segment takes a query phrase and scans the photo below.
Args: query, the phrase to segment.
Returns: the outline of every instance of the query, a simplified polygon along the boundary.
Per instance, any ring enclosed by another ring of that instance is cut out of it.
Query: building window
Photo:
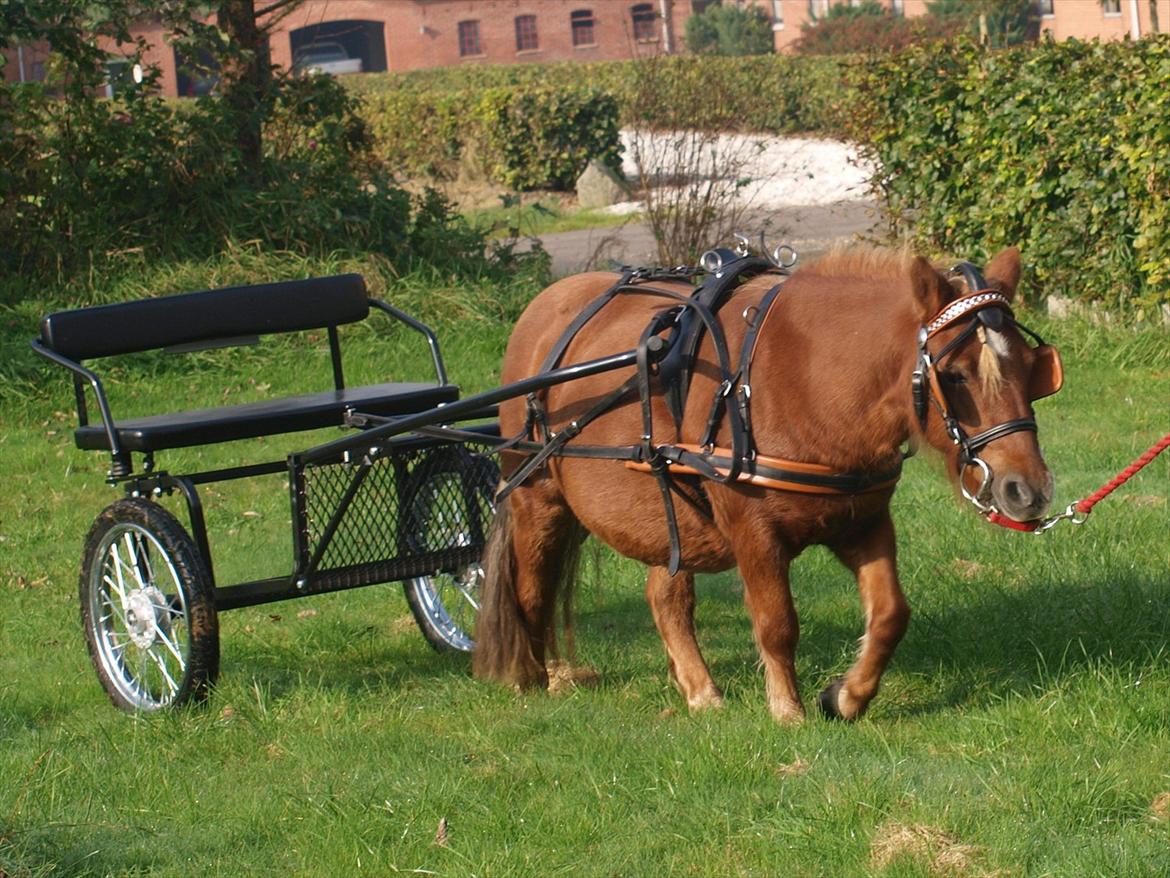
[[[1120,5],[1120,0],[1101,0],[1101,6],[1105,16],[1120,16],[1121,12]]]
[[[808,14],[810,19],[820,19],[828,13],[828,0],[808,0]]]
[[[892,4],[891,9],[894,15],[901,17],[904,17],[905,13],[904,6],[904,0],[892,0]]]
[[[570,19],[572,42],[574,47],[595,45],[594,25],[595,21],[591,9],[571,11]]]
[[[693,15],[700,15],[705,12],[708,7],[712,5],[713,0],[692,0],[691,5]],[[774,0],[774,2],[779,2],[779,0]]]
[[[1054,17],[1054,0],[1036,0],[1037,13],[1043,17]]]
[[[480,37],[479,24],[478,20],[459,21],[458,26],[459,54],[462,57],[483,55]]]
[[[657,35],[656,16],[652,3],[640,3],[632,6],[631,11],[634,39],[638,41],[650,41],[655,40]]]
[[[772,23],[773,29],[778,30],[783,29],[784,25],[783,14],[783,0],[772,0],[771,6],[772,10]]]
[[[124,58],[106,60],[105,65],[106,77],[103,91],[106,98],[112,98],[126,91],[132,82],[130,61]]]
[[[539,47],[535,15],[518,15],[515,20],[516,48],[518,52],[537,50]]]

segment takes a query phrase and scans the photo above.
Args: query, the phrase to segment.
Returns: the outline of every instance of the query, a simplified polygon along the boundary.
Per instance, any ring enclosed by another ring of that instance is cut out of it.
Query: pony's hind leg
[[[692,711],[722,706],[722,696],[712,679],[697,642],[694,625],[694,578],[692,573],[684,572],[671,576],[666,568],[656,566],[649,569],[646,587],[646,596],[667,653],[671,677]]]
[[[820,694],[821,710],[831,718],[854,720],[861,716],[878,690],[881,677],[908,625],[910,612],[897,577],[895,558],[895,535],[888,509],[866,532],[851,535],[850,541],[830,546],[835,554],[856,576],[866,620],[866,627],[857,659],[843,677],[833,683]]]
[[[516,490],[501,505],[484,553],[484,578],[480,614],[476,626],[473,671],[478,678],[495,680],[520,689],[549,686],[547,660],[556,655],[555,609],[562,578],[573,578],[581,528],[564,503],[541,483]],[[566,605],[566,638],[571,638],[571,621]]]

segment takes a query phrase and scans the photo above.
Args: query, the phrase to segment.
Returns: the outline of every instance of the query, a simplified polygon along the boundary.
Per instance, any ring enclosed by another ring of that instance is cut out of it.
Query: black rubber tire
[[[482,540],[494,511],[494,495],[499,474],[493,461],[474,457],[461,445],[441,450],[408,494],[410,500],[403,512],[406,529],[406,542],[412,552],[421,552],[434,547],[432,528],[436,513],[436,498],[446,494],[448,501],[454,493],[462,498],[455,511],[460,517],[443,525],[443,539],[459,544],[460,539]],[[482,572],[477,561],[457,570],[442,570],[403,581],[404,593],[418,627],[430,645],[438,652],[471,652],[474,648],[473,631],[479,608],[479,582]],[[453,483],[460,490],[451,490]]]
[[[102,686],[116,706],[128,712],[151,711],[204,700],[218,675],[219,655],[218,620],[210,578],[194,542],[174,516],[157,504],[134,497],[112,503],[97,517],[86,538],[79,584],[81,618],[89,652]]]

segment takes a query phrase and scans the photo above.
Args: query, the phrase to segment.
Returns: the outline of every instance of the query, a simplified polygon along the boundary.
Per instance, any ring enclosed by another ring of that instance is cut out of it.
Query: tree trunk
[[[262,162],[262,122],[272,80],[267,32],[258,25],[254,0],[219,0],[217,7],[217,22],[229,40],[229,49],[221,59],[221,86],[224,101],[231,110],[236,130],[236,140],[245,166],[252,175],[259,175]]]

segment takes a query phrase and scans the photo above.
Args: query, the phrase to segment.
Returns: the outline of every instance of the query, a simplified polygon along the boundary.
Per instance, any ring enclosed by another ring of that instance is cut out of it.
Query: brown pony
[[[827,715],[852,720],[866,711],[911,615],[898,581],[890,503],[893,485],[854,494],[805,493],[744,482],[720,482],[680,473],[673,480],[696,501],[675,503],[682,565],[674,576],[666,568],[671,549],[663,501],[655,477],[617,460],[557,457],[533,474],[501,503],[489,540],[473,667],[476,676],[522,687],[549,685],[547,662],[556,656],[555,617],[558,590],[571,568],[585,531],[650,568],[645,592],[668,656],[671,676],[692,710],[722,704],[695,637],[693,575],[738,566],[765,675],[769,709],[779,722],[801,721],[805,714],[793,665],[799,630],[788,579],[791,562],[807,545],[825,544],[856,577],[866,620],[859,655],[847,673],[821,693],[820,704]],[[751,421],[759,455],[855,473],[886,471],[900,462],[903,446],[921,441],[942,452],[956,486],[1016,522],[1038,518],[1047,509],[1054,485],[1035,436],[1029,387],[1036,356],[1006,309],[1020,276],[1019,252],[1011,248],[998,254],[985,270],[989,289],[1005,317],[974,328],[967,313],[951,324],[939,312],[974,292],[917,257],[870,252],[833,254],[793,274],[782,286],[758,335],[752,366]],[[539,294],[518,321],[507,349],[501,380],[509,383],[535,374],[567,325],[617,279],[607,272],[563,278]],[[577,333],[561,361],[568,365],[632,349],[664,299],[630,292],[615,297]],[[657,388],[652,398],[655,442],[698,443],[720,383],[709,332],[702,342],[680,429]],[[543,396],[549,429],[555,433],[630,377],[625,369],[553,386]],[[643,434],[641,402],[634,393],[583,429],[579,441],[593,445],[634,446]],[[740,285],[717,315],[733,355],[776,275],[759,275]],[[513,398],[500,407],[501,434],[509,436],[526,429],[526,401]],[[925,376],[926,398],[916,406],[912,387],[923,353],[945,356]],[[964,436],[983,436],[975,467],[954,439],[956,424]],[[505,475],[523,460],[505,453]],[[656,284],[687,295],[685,282]],[[725,422],[714,444],[729,447]]]

